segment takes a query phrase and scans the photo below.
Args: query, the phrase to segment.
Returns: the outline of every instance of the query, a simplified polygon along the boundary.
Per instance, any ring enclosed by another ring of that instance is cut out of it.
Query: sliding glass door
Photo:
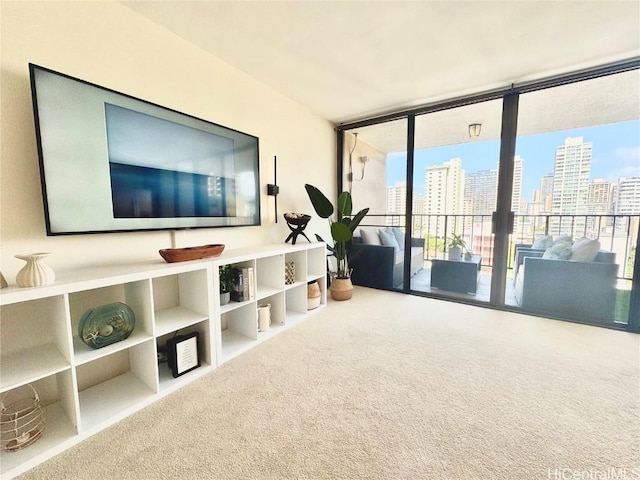
[[[640,215],[640,71],[635,70],[520,95],[516,150],[524,165],[522,180],[523,193],[512,238],[511,265],[507,285],[516,295],[506,295],[506,304],[532,313],[612,326],[625,326],[628,321],[634,260]],[[557,261],[538,258],[543,256],[552,257]]]
[[[416,116],[413,179],[413,208],[412,237],[423,239],[425,247],[424,269],[411,277],[411,290],[478,302],[489,302],[494,252],[493,214],[496,210],[499,166],[502,100],[498,99]]]

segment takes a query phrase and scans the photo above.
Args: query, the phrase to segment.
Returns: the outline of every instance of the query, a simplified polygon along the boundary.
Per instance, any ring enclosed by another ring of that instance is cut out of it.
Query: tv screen
[[[48,235],[256,225],[260,225],[259,168],[259,143],[256,137],[108,89],[34,64],[29,64],[47,231]]]

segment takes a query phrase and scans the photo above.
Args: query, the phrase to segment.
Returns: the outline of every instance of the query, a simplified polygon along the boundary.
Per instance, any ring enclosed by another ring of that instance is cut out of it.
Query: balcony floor
[[[441,290],[434,288],[432,291],[430,283],[431,272],[430,268],[423,268],[414,275],[411,279],[411,290],[428,293],[435,292],[442,293],[452,297],[464,299],[472,299],[485,302],[490,302],[491,276],[492,275],[481,273],[478,279],[477,291],[476,294],[467,294]],[[517,306],[512,278],[508,278],[506,284],[505,303],[510,306]]]

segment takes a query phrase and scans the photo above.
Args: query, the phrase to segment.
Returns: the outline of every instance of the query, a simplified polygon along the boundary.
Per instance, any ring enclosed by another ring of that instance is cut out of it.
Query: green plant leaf
[[[351,215],[352,209],[352,198],[349,192],[345,191],[340,194],[338,198],[337,207],[338,212],[342,215],[347,216]]]
[[[305,184],[305,188],[312,204],[317,214],[322,218],[329,218],[333,214],[334,210],[333,206],[327,198],[318,188],[314,186],[309,184]]]
[[[351,239],[352,235],[351,230],[347,226],[340,222],[335,222],[331,224],[331,229],[332,237],[335,242],[345,242]]]
[[[369,211],[369,207],[364,209],[360,210],[351,220],[348,225],[348,227],[352,233],[353,233],[358,226]]]

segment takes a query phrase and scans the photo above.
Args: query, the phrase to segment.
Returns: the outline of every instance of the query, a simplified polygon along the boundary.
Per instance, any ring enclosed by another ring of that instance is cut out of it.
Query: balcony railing
[[[568,235],[575,239],[583,237],[599,239],[602,249],[616,252],[616,262],[620,265],[619,274],[621,279],[631,280],[636,252],[640,215],[516,215],[514,221],[514,229],[509,238],[508,270],[513,268],[515,253],[515,245],[520,243],[531,244],[538,237],[544,235]],[[494,249],[494,236],[492,232],[492,215],[465,215],[420,214],[412,216],[412,237],[425,238],[425,262],[446,252],[447,239],[454,233],[461,235],[467,245],[467,249],[483,257],[482,267],[493,267]],[[405,227],[405,216],[398,214],[368,214],[361,226],[387,227],[392,226]]]

